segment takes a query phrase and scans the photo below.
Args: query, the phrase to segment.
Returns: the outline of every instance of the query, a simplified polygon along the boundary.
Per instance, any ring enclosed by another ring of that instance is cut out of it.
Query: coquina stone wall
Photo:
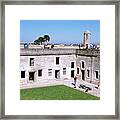
[[[27,82],[25,83],[31,82],[30,80],[29,79],[29,72],[34,72],[34,81],[32,81],[33,82],[37,82],[40,81],[56,79],[55,72],[58,71],[59,71],[59,80],[70,79],[71,79],[71,71],[74,71],[74,76],[77,74],[79,77],[79,79],[82,79],[83,70],[84,72],[84,80],[89,81],[87,82],[95,81],[93,82],[100,80],[100,51],[98,50],[90,50],[68,49],[29,49],[23,49],[23,47],[20,51],[20,71],[25,71],[25,78],[21,78],[21,82]],[[34,66],[30,66],[30,58],[33,58],[34,60]],[[38,70],[42,70],[42,75],[40,76],[38,76]],[[56,58],[59,57],[59,64],[56,64]],[[98,71],[98,78],[96,78],[96,71]],[[71,64],[73,62],[74,62],[74,66],[72,69]],[[49,69],[52,69],[51,72],[50,76],[49,74]],[[82,68],[82,62],[84,62],[84,68]],[[88,74],[88,69],[89,71],[89,77]]]

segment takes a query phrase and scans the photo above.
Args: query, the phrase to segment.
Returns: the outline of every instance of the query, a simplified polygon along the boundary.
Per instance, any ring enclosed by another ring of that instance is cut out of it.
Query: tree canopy
[[[34,41],[34,44],[36,44],[40,45],[41,43],[41,46],[43,42],[46,42],[47,45],[50,40],[50,36],[48,35],[44,35],[43,37],[39,36],[41,37],[38,37],[38,39]]]

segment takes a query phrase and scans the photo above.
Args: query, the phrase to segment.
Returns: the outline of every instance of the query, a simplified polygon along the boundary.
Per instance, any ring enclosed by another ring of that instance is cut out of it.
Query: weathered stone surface
[[[82,70],[84,70],[84,76],[85,81],[91,82],[100,80],[100,51],[98,50],[92,49],[80,49],[82,50],[76,49],[38,49],[40,48],[33,49],[23,49],[23,47],[20,51],[20,71],[25,71],[25,78],[21,78],[21,82],[22,81],[27,84],[28,82],[32,82],[29,79],[29,72],[34,72],[34,82],[48,80],[48,79],[51,80],[56,79],[56,74],[59,74],[60,76],[59,80],[60,79],[71,79],[71,71],[74,70],[74,77],[77,73],[77,67],[79,70],[78,78],[82,79]],[[30,66],[30,58],[34,58],[34,66]],[[85,65],[85,68],[83,69],[81,66],[81,62],[84,61]],[[38,70],[42,70],[42,76],[38,76]],[[59,57],[59,63],[57,66],[56,61],[56,57]],[[96,79],[96,75],[95,71],[98,71],[98,75],[99,75],[98,79]],[[66,68],[66,73],[64,76],[63,73],[63,68]],[[49,75],[49,70],[47,69],[52,69],[52,72],[50,77]],[[74,62],[74,68],[71,68],[71,62]],[[89,70],[89,78],[87,75],[87,70]],[[57,72],[58,69],[59,73],[55,73]]]

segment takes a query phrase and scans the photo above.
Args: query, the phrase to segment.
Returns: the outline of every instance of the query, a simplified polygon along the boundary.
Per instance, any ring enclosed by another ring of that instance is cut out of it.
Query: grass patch
[[[50,86],[37,88],[23,89],[20,90],[20,99],[23,100],[99,100],[100,98],[83,92],[69,87],[62,85],[59,85],[55,86]]]

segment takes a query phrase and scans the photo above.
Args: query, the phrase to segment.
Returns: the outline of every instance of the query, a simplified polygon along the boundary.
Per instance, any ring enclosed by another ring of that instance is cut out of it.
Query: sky
[[[32,42],[38,38],[38,37],[46,35],[46,34],[50,36],[50,40],[49,43],[56,44],[78,44],[83,43],[83,35],[84,31],[89,30],[91,33],[91,38],[90,43],[95,44],[99,44],[100,42],[100,21],[98,20],[20,20],[20,41],[23,42],[28,42],[26,43]]]

